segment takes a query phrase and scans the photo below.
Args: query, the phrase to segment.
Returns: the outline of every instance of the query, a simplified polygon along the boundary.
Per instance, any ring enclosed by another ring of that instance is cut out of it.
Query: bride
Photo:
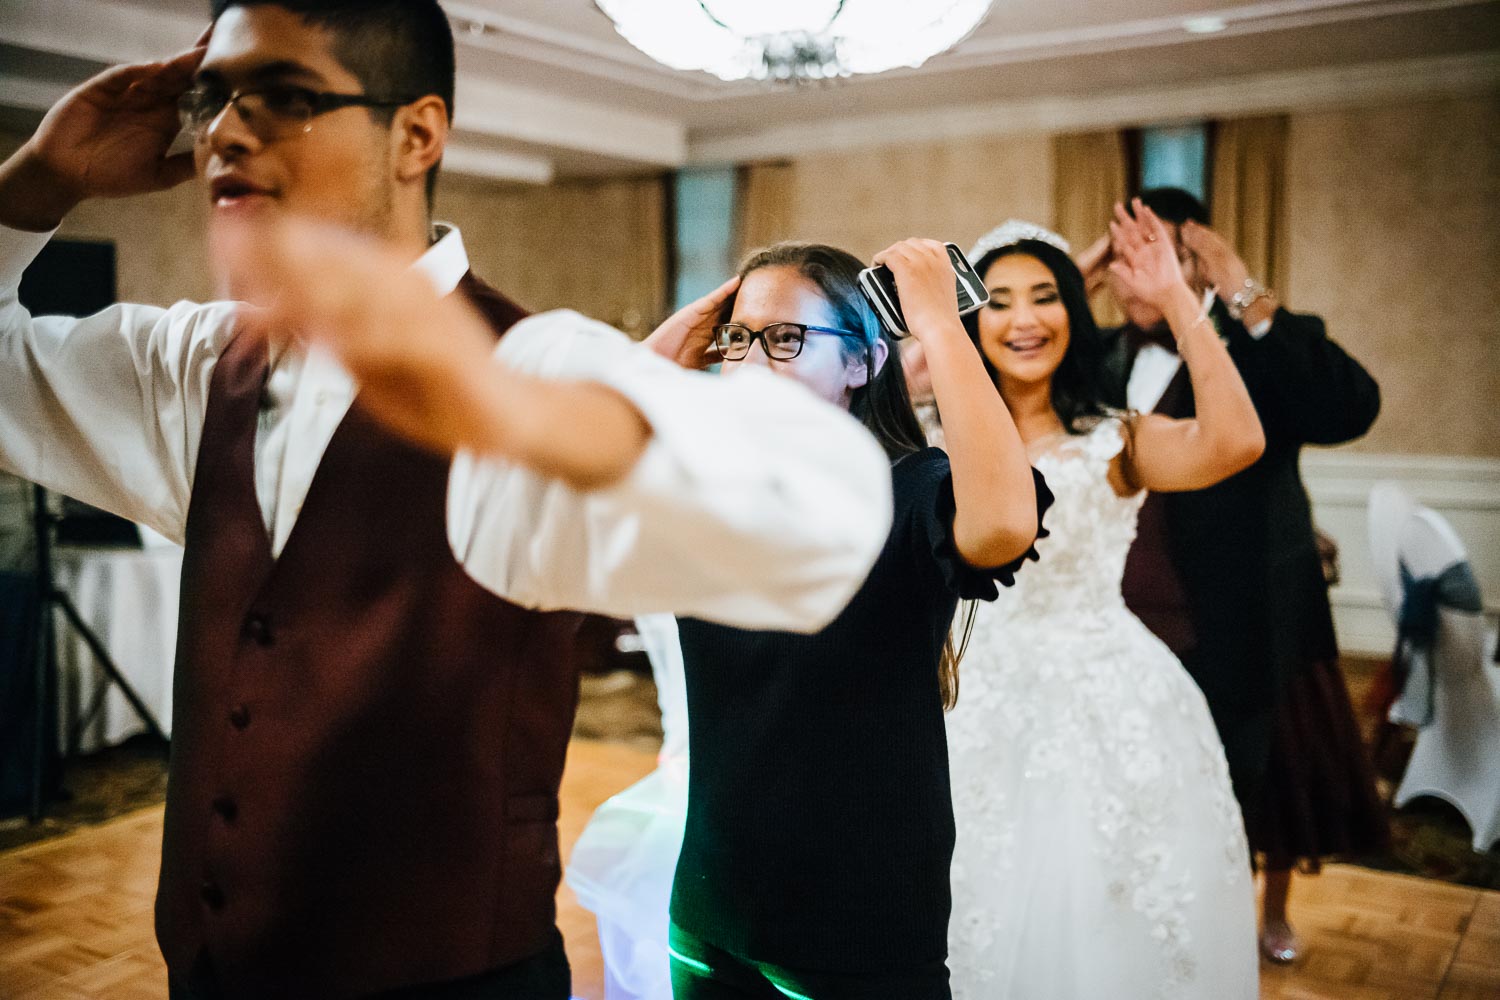
[[[957,1000],[1083,1000],[1169,997],[1255,1000],[1258,974],[1250,861],[1222,750],[1204,700],[1178,660],[1125,608],[1119,587],[1145,490],[1201,490],[1251,465],[1265,447],[1259,420],[1231,358],[1181,271],[1174,237],[1140,201],[1114,211],[1115,276],[1164,312],[1191,377],[1198,417],[1184,420],[1105,411],[1091,385],[1098,340],[1081,277],[1060,237],[1027,224],[1010,222],[986,236],[970,254],[993,296],[970,328],[1033,460],[1057,494],[1038,562],[993,604],[979,607],[957,707],[947,719],[958,842],[952,867],[953,903],[949,958]]]

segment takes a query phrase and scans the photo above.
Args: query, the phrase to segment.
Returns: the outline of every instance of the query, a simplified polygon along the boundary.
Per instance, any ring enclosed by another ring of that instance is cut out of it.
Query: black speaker
[[[19,301],[34,315],[89,316],[117,303],[116,254],[113,243],[54,239],[41,252],[23,274],[19,290]]]

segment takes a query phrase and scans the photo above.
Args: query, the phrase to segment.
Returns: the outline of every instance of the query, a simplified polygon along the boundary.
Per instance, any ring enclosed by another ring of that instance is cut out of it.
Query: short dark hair
[[[975,264],[975,269],[983,278],[995,262],[1007,256],[1022,254],[1037,258],[1052,274],[1069,322],[1069,345],[1052,378],[1052,402],[1054,410],[1068,434],[1082,434],[1107,413],[1098,381],[1104,355],[1102,337],[1090,308],[1085,282],[1077,266],[1069,255],[1051,244],[1036,240],[1022,240],[984,254]],[[998,387],[1000,377],[984,354],[979,335],[979,312],[964,317],[964,325],[984,362],[985,367]]]
[[[1179,226],[1190,220],[1206,226],[1209,222],[1209,214],[1202,201],[1192,193],[1178,187],[1161,187],[1142,190],[1138,196],[1147,207],[1165,222]]]
[[[456,79],[455,45],[450,21],[436,0],[211,0],[214,21],[234,7],[277,6],[299,16],[306,24],[330,31],[335,36],[334,53],[339,62],[357,78],[366,93],[382,99],[413,101],[433,94],[444,101],[450,125],[453,119]],[[434,194],[439,168],[434,165],[427,178],[429,202]],[[371,114],[388,122],[394,117],[390,109],[370,108]]]

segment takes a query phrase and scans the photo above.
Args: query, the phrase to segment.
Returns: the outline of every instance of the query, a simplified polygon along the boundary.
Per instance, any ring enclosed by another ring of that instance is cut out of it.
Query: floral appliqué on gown
[[[1052,438],[1032,458],[1057,497],[1046,522],[1051,534],[1037,544],[1041,555],[994,604],[980,606],[961,670],[960,698],[947,722],[958,842],[952,869],[954,898],[949,961],[957,1000],[1079,1000],[1155,998],[1253,999],[1258,996],[1253,888],[1246,841],[1222,749],[1203,697],[1178,660],[1124,605],[1120,585],[1144,493],[1120,498],[1107,479],[1111,463],[1125,445],[1125,427],[1112,417],[1085,434]]]

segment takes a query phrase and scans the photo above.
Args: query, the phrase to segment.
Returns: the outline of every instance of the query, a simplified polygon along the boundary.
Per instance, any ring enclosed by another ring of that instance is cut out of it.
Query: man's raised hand
[[[49,111],[37,131],[18,152],[0,167],[0,224],[39,232],[55,228],[72,208],[85,199],[129,196],[170,188],[191,179],[195,170],[191,153],[168,154],[180,130],[178,99],[189,88],[206,49],[206,36],[194,48],[166,61],[119,66],[106,70],[73,90]]]

